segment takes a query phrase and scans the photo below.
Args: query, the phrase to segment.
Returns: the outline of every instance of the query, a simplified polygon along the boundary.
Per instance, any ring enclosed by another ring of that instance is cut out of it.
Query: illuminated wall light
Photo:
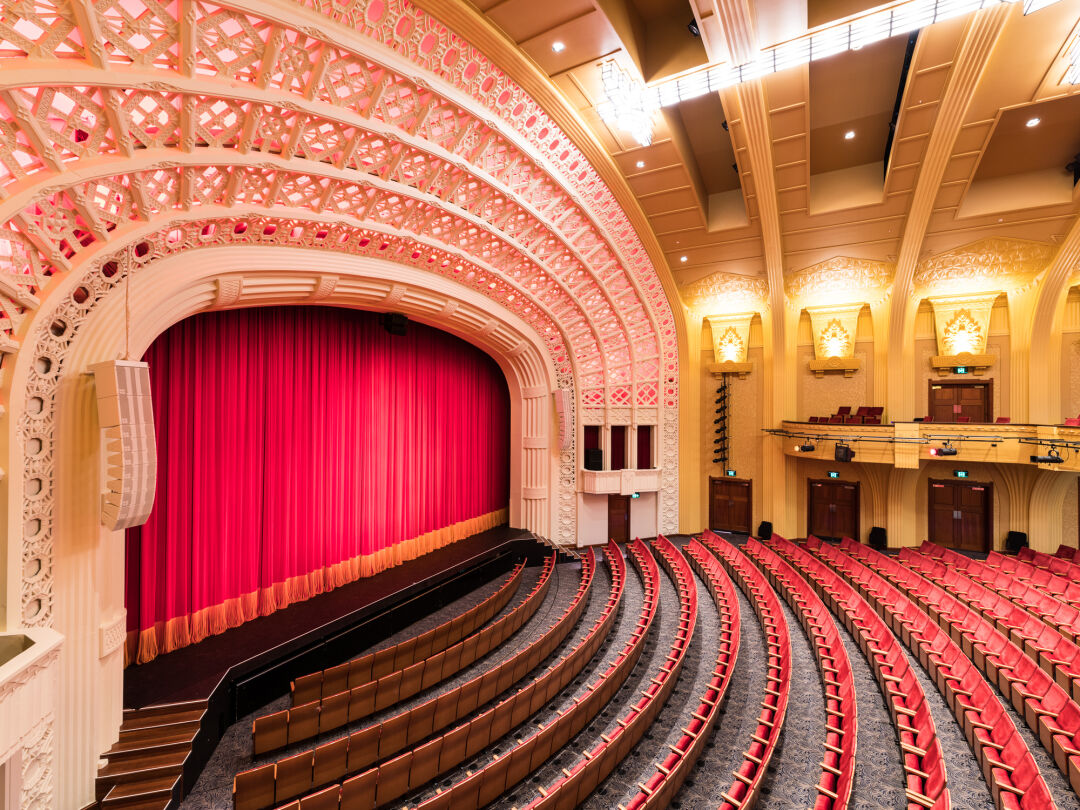
[[[1069,65],[1064,78],[1064,83],[1072,85],[1080,84],[1080,34],[1073,41],[1068,51],[1067,56],[1069,61]]]
[[[1041,121],[1041,119],[1037,117],[1033,117],[1026,121],[1026,128],[1032,128],[1038,126]]]
[[[652,144],[652,117],[660,108],[720,90],[724,88],[864,46],[1001,3],[1014,3],[1019,0],[907,0],[870,10],[853,20],[808,31],[802,36],[760,51],[751,61],[737,66],[725,64],[711,65],[699,71],[650,86],[628,75],[612,61],[606,62],[602,67],[603,92],[597,110],[604,121],[628,132],[644,145]],[[1080,37],[1069,52],[1071,65],[1065,80],[1071,84],[1080,83]],[[1061,0],[1024,0],[1025,14],[1044,8]]]

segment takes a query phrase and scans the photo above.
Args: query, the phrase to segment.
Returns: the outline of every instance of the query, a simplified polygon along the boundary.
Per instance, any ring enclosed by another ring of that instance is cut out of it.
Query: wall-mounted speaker
[[[603,450],[596,448],[584,450],[584,468],[587,470],[603,470]]]
[[[757,537],[761,540],[769,540],[771,537],[773,532],[772,523],[767,521],[762,521],[759,525],[757,532]]]
[[[1028,548],[1028,538],[1027,533],[1016,531],[1009,531],[1006,536],[1005,542],[1006,552],[1010,554],[1017,554],[1021,548]]]
[[[886,530],[882,527],[875,526],[870,529],[869,536],[869,545],[876,550],[883,551],[887,548],[887,535]]]
[[[153,504],[156,482],[156,449],[148,363],[117,360],[96,364],[91,367],[95,377],[98,408],[106,464],[105,483],[102,505],[102,524],[110,529],[122,529],[143,524],[147,520]]]

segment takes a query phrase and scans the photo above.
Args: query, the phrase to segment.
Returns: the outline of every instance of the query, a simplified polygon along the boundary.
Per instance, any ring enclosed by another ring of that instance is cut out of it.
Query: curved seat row
[[[1000,632],[1005,635],[1059,684],[1075,701],[1080,692],[1080,647],[1064,636],[1055,628],[996,592],[966,576],[962,567],[953,563],[947,564],[910,549],[902,549],[898,558],[909,568],[925,577],[978,612]]]
[[[1060,544],[1054,556],[1074,562],[1080,562],[1080,549],[1075,546],[1070,546],[1066,544]]]
[[[299,677],[290,684],[290,705],[300,705],[343,692],[403,669],[451,646],[473,633],[501,612],[520,586],[525,566],[523,559],[514,569],[505,583],[481,602],[437,627],[388,647],[325,670]]]
[[[422,661],[354,688],[307,703],[257,718],[253,722],[253,749],[256,756],[311,738],[360,720],[430,688],[451,677],[489,653],[517,632],[533,615],[543,602],[549,590],[556,557],[553,553],[545,559],[540,578],[528,596],[508,613],[479,631]]]
[[[1062,602],[1080,609],[1080,584],[1065,575],[1057,574],[1026,561],[994,551],[974,570],[980,573],[975,578],[982,580],[986,578],[985,584],[992,587],[993,578],[1006,577],[1036,588]],[[927,542],[919,549],[925,553],[952,560],[956,557],[968,558],[951,550]]]
[[[844,541],[843,550],[823,544],[815,551],[860,590],[889,621],[927,670],[957,718],[978,761],[997,807],[1030,810],[1056,807],[1026,743],[975,663],[934,619],[884,577],[861,560],[885,557],[877,552],[865,556],[851,541]]]
[[[1026,563],[1017,562],[1015,558],[992,552],[986,562],[975,560],[939,546],[925,544],[920,550],[946,565],[955,567],[972,579],[977,581],[1036,616],[1074,643],[1080,642],[1080,609],[1067,601],[1058,598],[1054,592],[1060,585],[1062,578]],[[1025,578],[1020,571],[1021,565],[1045,575],[1033,579]],[[994,566],[990,564],[995,555],[999,559]]]
[[[583,558],[578,590],[559,620],[529,645],[495,667],[457,687],[398,714],[344,737],[240,773],[234,779],[233,800],[236,810],[257,810],[290,800],[311,790],[338,782],[348,775],[365,771],[377,762],[397,755],[485,705],[523,679],[552,653],[576,625],[587,605],[595,570],[595,555],[591,551]],[[613,564],[612,593],[620,597],[623,579],[619,574],[621,556],[614,550],[619,561]]]
[[[962,648],[965,655],[994,682],[1041,741],[1040,720],[1044,718],[1058,727],[1080,733],[1080,723],[1073,729],[1061,725],[1075,723],[1074,718],[1080,719],[1080,708],[1060,685],[1020,648],[973,609],[956,597],[887,556],[847,539],[841,548],[867,562],[870,567],[920,605]],[[1080,741],[1070,732],[1067,744],[1074,750],[1080,747]],[[1054,756],[1054,746],[1043,743],[1049,753]],[[1062,770],[1068,777],[1070,769],[1067,764]]]
[[[729,543],[710,531],[705,531],[701,538],[704,546],[716,556],[753,605],[764,634],[768,656],[765,691],[756,729],[744,754],[743,763],[733,773],[734,780],[722,796],[724,800],[720,806],[722,810],[736,810],[753,805],[756,801],[770,761],[778,746],[790,692],[791,662],[790,636],[778,598],[761,573],[745,556]]]
[[[518,739],[512,749],[415,807],[425,810],[473,810],[490,803],[543,765],[596,716],[618,691],[640,658],[657,613],[659,594],[657,565],[647,546],[638,539],[626,547],[642,581],[643,595],[639,617],[627,642],[605,671],[550,722],[537,725],[537,730],[525,739]],[[577,800],[570,792],[559,791],[558,795],[566,801]]]
[[[678,549],[662,535],[652,544],[658,552],[661,564],[676,586],[679,597],[679,621],[667,656],[634,706],[616,722],[616,727],[572,766],[564,769],[563,776],[555,783],[539,791],[539,795],[525,807],[529,810],[546,810],[552,808],[574,807],[586,798],[630,752],[653,722],[677,683],[687,651],[693,639],[697,615],[697,592],[691,569]],[[660,771],[639,784],[640,791],[627,807],[635,810],[642,807],[666,807],[667,801],[677,788],[680,779],[669,770]],[[683,739],[691,740],[694,732],[684,729]]]
[[[840,810],[847,807],[854,781],[858,723],[854,677],[846,648],[824,602],[804,578],[774,551],[755,539],[750,539],[744,547],[746,554],[759,565],[772,585],[795,612],[814,650],[824,688],[826,719],[825,753],[821,765],[822,773],[816,786],[818,794],[814,810]]]
[[[937,732],[921,683],[916,677],[895,635],[870,603],[836,571],[798,546],[774,534],[769,545],[811,580],[815,589],[850,632],[873,670],[896,730],[902,754],[901,763],[905,773],[905,792],[909,810],[928,808],[947,810],[952,806],[945,765]],[[811,537],[808,547],[815,545]]]
[[[1070,559],[1032,550],[1028,546],[1020,549],[1017,555],[1018,560],[1031,563],[1037,567],[1045,569],[1052,573],[1067,577],[1073,581],[1080,582],[1080,565]]]

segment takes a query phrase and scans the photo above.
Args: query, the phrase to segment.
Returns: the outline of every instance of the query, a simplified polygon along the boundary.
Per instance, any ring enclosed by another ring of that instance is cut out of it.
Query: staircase
[[[118,742],[103,755],[107,762],[99,771],[96,782],[96,793],[100,810],[123,808],[130,810],[165,810],[174,797],[180,798],[183,764],[200,729],[201,721],[207,705],[206,700],[201,700],[125,710]]]

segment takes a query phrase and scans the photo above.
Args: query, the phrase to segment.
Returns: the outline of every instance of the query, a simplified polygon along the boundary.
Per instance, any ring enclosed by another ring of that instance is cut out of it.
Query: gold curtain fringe
[[[362,578],[370,577],[390,568],[507,522],[509,509],[504,508],[408,539],[370,554],[357,556],[225,601],[219,604],[200,609],[191,614],[156,623],[153,627],[140,631],[129,631],[125,646],[124,667],[135,661],[141,665],[161,655],[197,642],[260,616],[266,616],[278,610]]]

